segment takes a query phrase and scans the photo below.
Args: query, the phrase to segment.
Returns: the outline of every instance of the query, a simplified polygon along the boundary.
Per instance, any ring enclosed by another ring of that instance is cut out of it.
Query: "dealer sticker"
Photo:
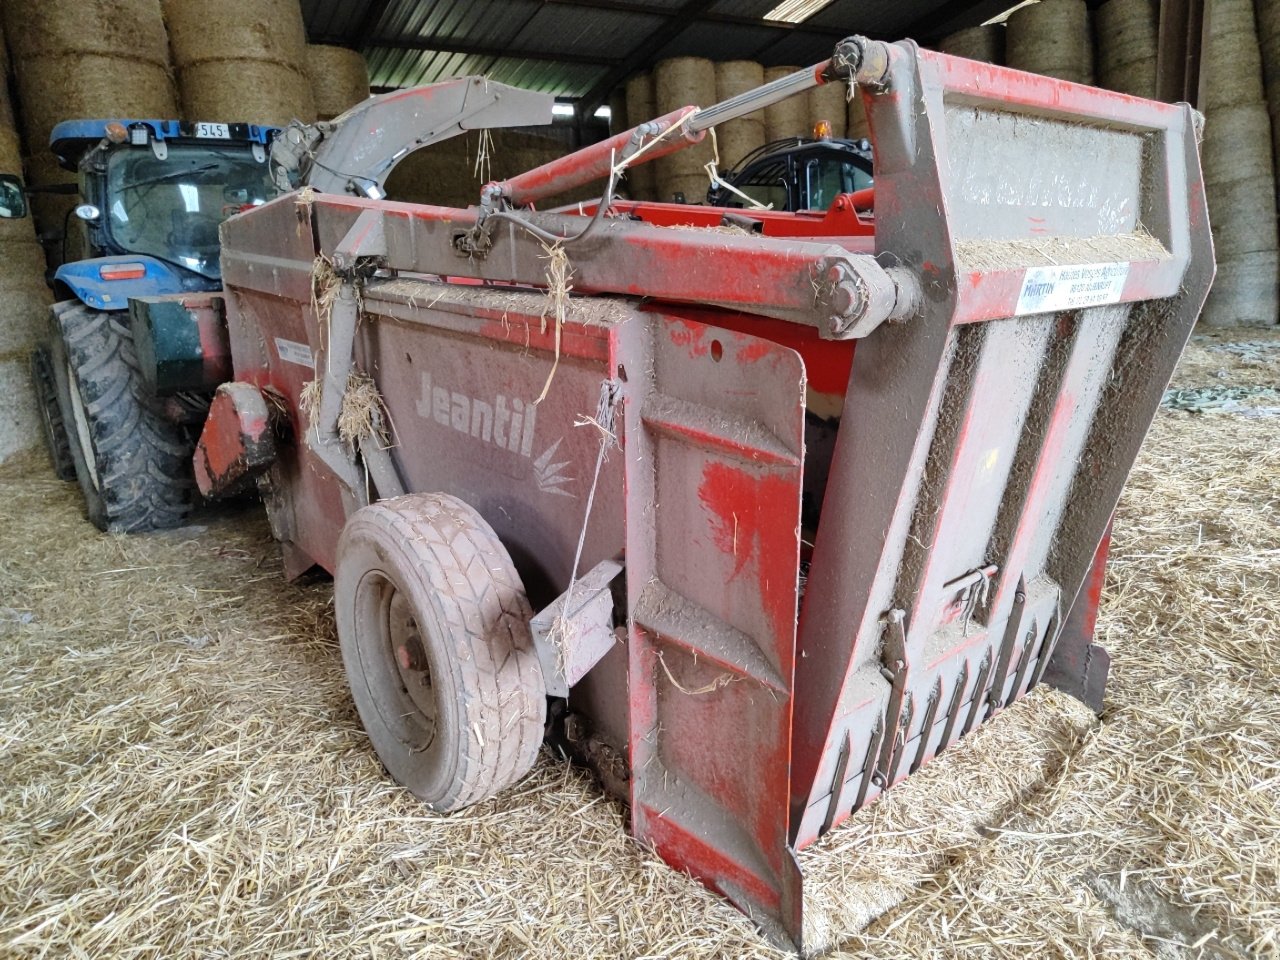
[[[1037,267],[1027,269],[1015,312],[1018,316],[1115,303],[1121,300],[1130,267],[1128,262]]]
[[[311,348],[306,344],[277,337],[274,340],[278,355],[282,361],[308,367],[314,370],[315,364]]]

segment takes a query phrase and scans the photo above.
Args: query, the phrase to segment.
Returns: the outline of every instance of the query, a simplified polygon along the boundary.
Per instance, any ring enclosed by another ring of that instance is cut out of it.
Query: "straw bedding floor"
[[[545,757],[524,784],[500,798],[449,818],[429,815],[387,780],[368,748],[344,689],[325,580],[287,585],[257,506],[211,512],[180,532],[133,538],[99,536],[80,519],[74,492],[33,458],[0,467],[0,957],[779,957],[736,912],[632,843],[622,828],[622,813],[588,778]],[[1037,691],[803,856],[811,887],[810,936],[842,957],[1251,957],[1280,952],[1280,420],[1250,398],[1202,413],[1162,410],[1121,506],[1101,635],[1116,657],[1107,711],[1100,724],[1066,697]],[[1280,385],[1280,336],[1253,335],[1243,349],[1222,337],[1197,339],[1176,381],[1183,387]]]

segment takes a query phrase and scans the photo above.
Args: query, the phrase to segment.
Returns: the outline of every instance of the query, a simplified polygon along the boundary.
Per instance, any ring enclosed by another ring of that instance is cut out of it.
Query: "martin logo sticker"
[[[1066,310],[1120,302],[1131,265],[1127,262],[1041,267],[1027,269],[1015,312],[1017,316]]]

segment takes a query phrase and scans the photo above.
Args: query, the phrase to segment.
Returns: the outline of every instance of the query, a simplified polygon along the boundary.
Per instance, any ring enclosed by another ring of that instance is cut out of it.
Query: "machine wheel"
[[[48,450],[58,479],[72,482],[76,480],[75,466],[59,401],[54,371],[48,350],[40,346],[31,354],[31,375],[41,419],[41,423]]]
[[[450,496],[413,494],[363,507],[348,520],[338,544],[335,579],[335,611],[343,659],[357,709],[377,753],[390,774],[434,810],[448,812],[485,799],[518,780],[531,769],[542,740],[547,697],[529,626],[532,611],[510,557],[488,524],[470,506]]]
[[[62,413],[76,474],[85,498],[88,519],[107,532],[136,532],[180,526],[191,507],[193,485],[191,459],[195,448],[188,430],[163,418],[156,410],[138,372],[131,331],[124,316],[92,310],[81,304],[55,305],[51,355]]]

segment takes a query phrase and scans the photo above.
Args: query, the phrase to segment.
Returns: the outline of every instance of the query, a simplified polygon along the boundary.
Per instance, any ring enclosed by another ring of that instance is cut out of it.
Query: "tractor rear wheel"
[[[530,632],[531,608],[509,556],[489,525],[471,507],[451,496],[414,494],[360,508],[347,522],[338,545],[335,579],[335,611],[342,654],[356,707],[375,749],[390,775],[436,811],[447,812],[484,800],[518,780],[532,768],[541,742],[546,708],[545,688]]]
[[[76,302],[54,305],[51,358],[69,446],[90,521],[106,532],[136,532],[180,526],[192,506],[194,440],[189,430],[161,416],[138,371],[132,335],[126,315],[96,311]]]
[[[47,447],[58,479],[72,482],[76,480],[75,466],[58,396],[57,385],[50,355],[46,347],[39,347],[31,354],[31,376],[41,419],[41,424]]]

